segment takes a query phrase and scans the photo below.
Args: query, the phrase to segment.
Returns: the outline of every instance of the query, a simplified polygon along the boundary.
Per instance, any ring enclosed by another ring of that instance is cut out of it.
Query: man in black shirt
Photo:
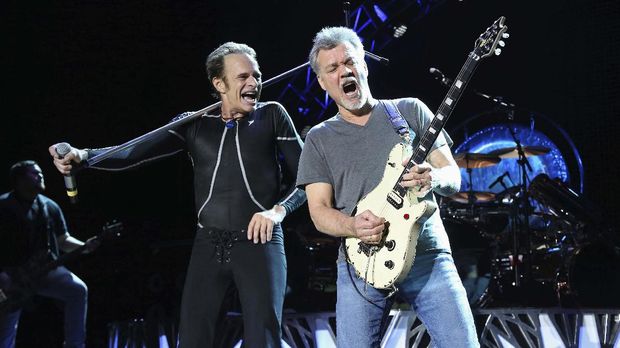
[[[67,252],[80,248],[84,243],[69,234],[63,214],[59,206],[51,199],[41,194],[45,188],[44,178],[41,169],[35,161],[21,161],[12,166],[10,170],[10,176],[13,190],[0,196],[0,290],[15,291],[22,276],[35,276],[31,274],[20,274],[26,270],[32,271],[59,256],[59,250]],[[45,274],[39,279],[30,279],[32,288],[28,290],[40,295],[64,301],[65,325],[65,347],[84,347],[85,339],[85,324],[87,309],[87,285],[62,265]],[[0,348],[14,347],[21,308],[7,313],[0,313]],[[85,252],[91,252],[99,244],[94,241],[88,242]]]
[[[120,152],[90,168],[110,170],[122,170],[153,160],[187,151],[193,166],[197,232],[187,273],[181,308],[179,342],[181,348],[195,347],[201,348],[214,346],[215,328],[224,313],[222,303],[229,287],[236,285],[243,312],[244,347],[280,347],[282,310],[286,285],[286,263],[283,244],[283,231],[280,224],[284,217],[305,202],[305,194],[291,182],[283,194],[281,190],[282,169],[296,177],[302,143],[286,110],[276,102],[259,103],[261,88],[261,75],[254,50],[245,44],[228,42],[215,49],[207,58],[206,65],[209,80],[222,102],[219,114],[208,114],[146,142]],[[54,145],[49,148],[55,164],[62,174],[70,173],[72,161],[78,162],[101,153],[105,150],[84,150],[73,148],[69,154],[61,159],[56,153]]]

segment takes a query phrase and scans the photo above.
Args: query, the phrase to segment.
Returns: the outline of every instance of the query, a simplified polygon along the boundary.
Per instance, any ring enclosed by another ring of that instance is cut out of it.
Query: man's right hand
[[[377,244],[381,241],[385,225],[385,219],[375,215],[369,210],[367,210],[357,215],[353,219],[353,224],[352,228],[354,236],[363,242],[369,244]]]
[[[70,174],[72,168],[72,162],[80,163],[84,158],[85,160],[87,155],[85,150],[82,150],[72,147],[69,153],[62,158],[57,154],[56,149],[58,143],[49,147],[49,152],[53,159],[54,164],[61,174],[66,175]]]

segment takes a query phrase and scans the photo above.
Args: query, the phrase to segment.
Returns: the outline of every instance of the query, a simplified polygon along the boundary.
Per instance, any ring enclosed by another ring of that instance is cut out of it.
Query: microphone
[[[452,80],[446,77],[445,76],[439,69],[432,67],[428,69],[430,73],[435,76],[435,79],[439,80],[443,85],[448,86],[452,83]]]
[[[386,66],[388,66],[390,62],[390,60],[389,59],[375,54],[367,51],[363,51],[365,52],[365,56],[382,64]]]
[[[75,204],[78,200],[77,193],[78,195],[77,185],[75,177],[72,173],[64,176],[64,181],[66,189],[67,194],[71,203]],[[68,154],[71,150],[70,144],[64,142],[56,145],[55,150],[58,156],[62,158]]]
[[[429,72],[433,75],[434,75],[436,80],[439,80],[443,86],[449,86],[452,82],[452,80],[446,77],[439,69],[431,67],[428,71]]]
[[[488,189],[490,189],[492,188],[499,183],[502,183],[503,186],[503,181],[504,177],[508,176],[510,172],[506,171],[497,178],[496,179],[495,181],[488,186]]]

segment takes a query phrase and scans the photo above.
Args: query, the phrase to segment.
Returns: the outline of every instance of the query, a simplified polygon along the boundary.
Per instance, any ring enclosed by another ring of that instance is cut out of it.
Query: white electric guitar
[[[415,164],[424,162],[431,148],[473,74],[480,60],[494,54],[499,55],[504,44],[501,38],[507,38],[505,19],[503,15],[477,39],[473,51],[469,53],[467,60],[449,90],[438,111],[429,126],[415,142],[411,158],[406,165],[402,166],[403,145],[399,143],[390,152],[381,182],[357,204],[354,214],[369,210],[375,215],[385,218],[386,224],[382,239],[378,245],[366,244],[357,238],[349,237],[345,242],[348,262],[353,266],[358,276],[365,280],[370,285],[379,289],[393,288],[395,283],[404,280],[413,265],[416,247],[421,227],[437,208],[436,204],[431,200],[416,197],[401,185],[402,176],[408,172]]]

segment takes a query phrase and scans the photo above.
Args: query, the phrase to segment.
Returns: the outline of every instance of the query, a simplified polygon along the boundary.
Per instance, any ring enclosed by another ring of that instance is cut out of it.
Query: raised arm
[[[119,171],[135,167],[148,162],[174,155],[184,150],[185,146],[185,140],[182,131],[169,130],[168,132],[159,134],[149,140],[119,152],[107,159],[89,168],[113,171]],[[53,159],[55,167],[63,174],[69,174],[73,166],[115,147],[110,147],[94,149],[81,149],[74,147],[70,147],[68,154],[61,158],[56,151],[59,144],[55,144],[50,146],[48,150]]]

